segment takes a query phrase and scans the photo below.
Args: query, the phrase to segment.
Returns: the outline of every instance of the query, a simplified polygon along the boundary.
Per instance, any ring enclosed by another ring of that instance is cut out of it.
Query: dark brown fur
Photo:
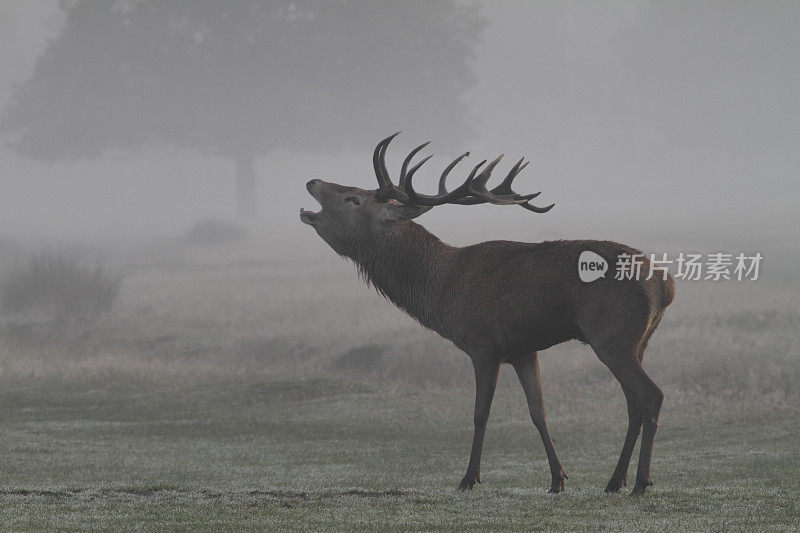
[[[619,461],[605,491],[615,492],[626,484],[627,467],[641,427],[644,431],[634,494],[641,494],[650,483],[650,457],[663,395],[641,367],[644,348],[675,293],[672,279],[613,280],[618,255],[641,253],[616,242],[591,240],[530,243],[491,241],[464,247],[449,246],[411,220],[429,209],[382,200],[375,192],[313,180],[307,188],[323,207],[320,213],[301,212],[301,219],[312,226],[335,251],[353,260],[371,285],[423,325],[450,340],[472,358],[476,377],[475,432],[469,466],[458,488],[467,489],[480,481],[480,454],[499,367],[503,362],[513,365],[525,391],[532,420],[539,431],[547,452],[552,478],[550,492],[561,492],[566,478],[547,430],[538,366],[538,351],[575,338],[590,345],[621,383],[628,404],[629,426]],[[611,272],[596,281],[585,283],[578,278],[578,256],[588,249],[606,259]],[[641,271],[647,273],[646,260]]]

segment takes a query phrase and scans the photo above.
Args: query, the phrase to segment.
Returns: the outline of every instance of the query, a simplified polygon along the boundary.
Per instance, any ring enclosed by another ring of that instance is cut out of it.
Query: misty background
[[[781,473],[800,471],[800,320],[798,178],[800,151],[800,1],[622,1],[88,0],[0,0],[0,443],[0,530],[180,528],[277,529],[468,529],[758,530],[768,527],[798,530],[799,479]],[[512,205],[439,206],[417,220],[446,242],[461,245],[487,240],[612,239],[650,253],[763,254],[758,281],[677,281],[676,297],[647,348],[643,366],[665,394],[653,459],[656,484],[643,499],[619,498],[602,494],[625,434],[627,405],[618,383],[589,347],[573,341],[547,349],[539,357],[549,426],[570,477],[565,496],[546,497],[547,462],[512,367],[502,367],[484,451],[481,486],[467,498],[453,493],[470,449],[475,382],[469,359],[451,343],[416,323],[360,280],[353,265],[337,256],[299,217],[300,208],[319,209],[304,184],[314,178],[375,189],[371,151],[380,140],[400,129],[385,158],[394,177],[410,149],[430,139],[424,154],[437,154],[415,176],[415,189],[431,194],[445,165],[468,149],[472,155],[449,174],[453,185],[479,161],[504,153],[494,184],[523,156],[532,162],[513,182],[519,193],[542,192],[535,202],[556,207],[542,215]]]
[[[797,170],[800,166],[800,4],[791,2],[587,2],[436,2],[272,1],[43,1],[0,3],[0,303],[0,351],[8,374],[56,370],[53,360],[93,371],[158,359],[181,377],[199,365],[225,372],[287,372],[293,376],[333,372],[439,384],[470,383],[469,368],[456,348],[418,325],[361,283],[352,265],[341,260],[299,217],[299,208],[317,209],[304,184],[313,177],[369,188],[377,187],[371,160],[374,144],[395,130],[404,130],[387,151],[390,173],[396,176],[409,149],[431,139],[425,152],[438,154],[416,175],[417,190],[433,192],[443,167],[468,148],[473,155],[449,175],[453,183],[479,160],[507,154],[496,173],[503,176],[520,156],[533,161],[514,182],[518,192],[542,191],[537,205],[557,205],[541,215],[513,206],[439,206],[418,220],[447,243],[468,244],[491,239],[534,241],[577,238],[612,239],[651,253],[762,253],[758,281],[679,281],[676,310],[669,313],[659,334],[683,340],[696,371],[675,353],[661,361],[682,387],[713,376],[722,390],[750,390],[739,383],[754,374],[767,383],[774,373],[749,354],[762,350],[771,359],[794,361],[795,351],[777,347],[772,330],[797,329],[796,264],[800,259]],[[554,347],[554,370],[579,380],[593,368],[579,347]],[[729,338],[734,347],[703,352],[711,334]],[[743,323],[759,332],[742,342]]]
[[[253,232],[274,243],[291,241],[327,253],[322,242],[298,222],[297,209],[314,205],[302,185],[315,177],[374,189],[370,150],[386,134],[403,129],[387,155],[393,173],[409,149],[428,139],[436,156],[419,174],[419,187],[430,191],[449,158],[470,149],[473,161],[506,153],[500,173],[523,155],[533,162],[517,180],[519,191],[543,190],[541,201],[557,207],[542,217],[513,207],[439,207],[420,221],[451,243],[487,238],[634,238],[641,248],[754,250],[762,244],[797,248],[797,170],[800,166],[800,9],[796,2],[446,2],[442,3],[276,2],[201,3],[9,1],[0,2],[0,102],[4,141],[0,154],[0,238],[38,242],[57,240],[108,242],[179,235],[202,217],[242,218]],[[255,187],[236,191],[251,170]]]

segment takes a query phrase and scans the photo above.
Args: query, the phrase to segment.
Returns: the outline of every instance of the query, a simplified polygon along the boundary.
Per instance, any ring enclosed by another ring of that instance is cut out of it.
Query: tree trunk
[[[254,165],[254,155],[251,153],[236,155],[236,185],[237,213],[240,217],[251,219],[255,217],[257,213],[256,190],[256,181]]]

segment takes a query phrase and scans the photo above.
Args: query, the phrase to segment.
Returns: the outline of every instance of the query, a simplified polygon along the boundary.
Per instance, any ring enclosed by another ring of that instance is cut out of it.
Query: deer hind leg
[[[559,493],[565,489],[564,482],[567,477],[558,458],[546,424],[546,415],[544,405],[538,361],[538,354],[535,352],[528,357],[512,362],[526,396],[531,418],[540,435],[546,451],[552,478],[549,493]]]
[[[630,417],[631,408],[630,403],[634,403],[638,410],[642,425],[642,438],[635,486],[631,493],[633,495],[643,494],[648,486],[653,485],[650,476],[650,468],[654,438],[657,430],[657,424],[664,394],[646,373],[640,363],[638,346],[606,346],[595,350],[599,358],[607,365],[626,392],[626,398],[630,397],[629,402],[629,429],[618,466],[620,470],[620,464],[627,461],[635,443],[631,425],[636,423],[636,419]],[[612,480],[620,479],[612,475]]]
[[[457,490],[472,489],[475,483],[480,483],[480,465],[483,442],[499,371],[499,363],[495,361],[484,361],[473,355],[473,364],[475,372],[476,386],[476,396],[474,414],[474,434],[469,463],[466,473]]]
[[[629,421],[628,427],[624,444],[618,463],[605,489],[606,493],[618,492],[623,487],[627,486],[627,473],[632,453],[642,428],[642,417],[639,411],[638,402],[633,392],[629,389],[623,387],[623,391],[625,395],[626,399]],[[637,357],[640,364],[642,363],[644,353],[647,343],[655,328],[660,320],[659,315],[646,333],[638,349]]]
[[[623,487],[627,485],[627,473],[632,453],[641,430],[642,420],[637,401],[633,393],[626,388],[622,388],[625,394],[627,405],[629,421],[626,435],[621,454],[616,467],[604,491],[608,493],[617,492]]]

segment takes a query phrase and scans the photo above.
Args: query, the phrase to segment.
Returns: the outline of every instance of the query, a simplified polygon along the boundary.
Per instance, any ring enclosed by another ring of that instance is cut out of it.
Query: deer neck
[[[437,317],[441,318],[441,313],[435,312],[443,295],[447,273],[451,264],[450,259],[455,249],[442,241],[423,227],[411,221],[394,224],[391,230],[382,234],[356,262],[366,281],[371,284],[383,295],[425,326],[438,331]]]

